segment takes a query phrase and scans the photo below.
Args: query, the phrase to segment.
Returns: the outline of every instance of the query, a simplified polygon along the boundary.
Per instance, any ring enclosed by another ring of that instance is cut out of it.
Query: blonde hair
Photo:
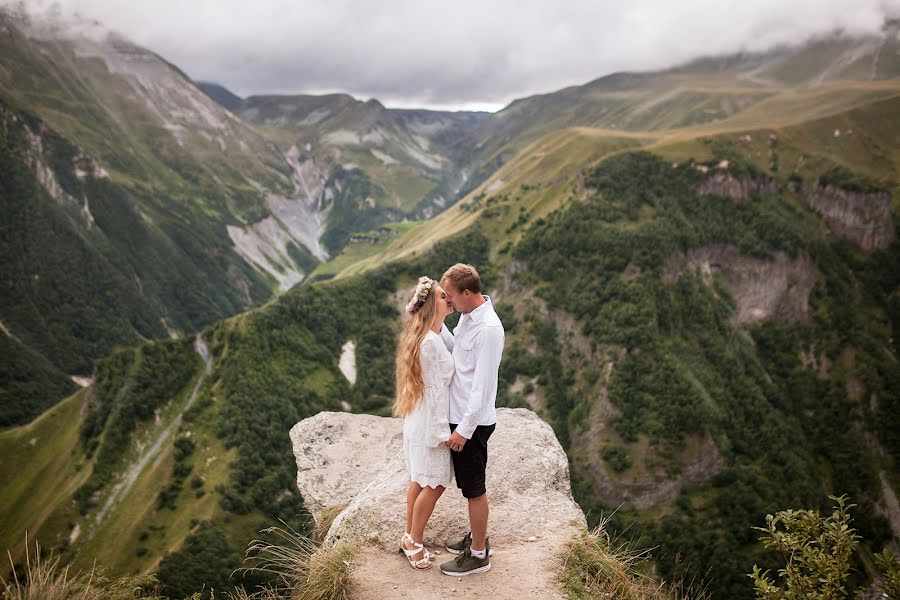
[[[437,282],[435,282],[422,306],[413,312],[407,313],[397,346],[396,357],[396,395],[392,412],[396,416],[406,416],[415,409],[424,392],[424,387],[420,359],[420,350],[422,342],[433,323],[437,311],[436,292]],[[416,290],[412,290],[410,296],[414,295]]]
[[[482,287],[480,277],[474,266],[461,263],[457,263],[448,269],[443,275],[442,280],[449,280],[460,293],[468,289],[473,293],[478,294],[482,293]]]

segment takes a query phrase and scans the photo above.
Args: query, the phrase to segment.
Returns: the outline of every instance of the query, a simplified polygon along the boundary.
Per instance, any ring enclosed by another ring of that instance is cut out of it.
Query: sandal
[[[409,533],[405,532],[400,544],[400,550],[404,553],[412,568],[419,570],[426,570],[431,568],[431,562],[434,557],[425,549],[423,544],[416,542]],[[404,547],[403,542],[407,540],[415,547],[411,550]],[[413,559],[412,556],[420,552],[423,552],[423,558],[419,559]]]
[[[400,551],[405,552],[406,550],[403,546],[403,539],[408,537],[411,544],[417,544],[409,532],[405,532],[399,547]],[[427,557],[429,561],[434,561],[436,557],[425,548],[425,557]],[[416,553],[420,550],[416,549],[413,553]]]

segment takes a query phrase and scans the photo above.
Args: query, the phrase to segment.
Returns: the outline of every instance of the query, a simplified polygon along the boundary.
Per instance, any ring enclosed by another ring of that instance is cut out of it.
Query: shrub
[[[877,566],[882,575],[881,580],[876,582],[875,587],[883,594],[885,598],[893,600],[900,599],[900,561],[889,551],[886,549],[880,554],[874,555]]]
[[[615,472],[620,473],[626,470],[632,466],[632,460],[626,450],[620,446],[616,445],[607,445],[603,451],[603,458]]]
[[[836,600],[848,597],[844,584],[849,572],[849,560],[860,538],[850,524],[849,509],[856,505],[846,505],[846,496],[828,496],[837,503],[831,516],[823,519],[818,510],[787,510],[767,515],[765,528],[753,527],[766,533],[760,537],[765,547],[776,549],[783,557],[786,566],[777,572],[783,581],[779,586],[755,565],[751,575],[758,600],[803,600],[809,598],[817,598],[823,600]]]

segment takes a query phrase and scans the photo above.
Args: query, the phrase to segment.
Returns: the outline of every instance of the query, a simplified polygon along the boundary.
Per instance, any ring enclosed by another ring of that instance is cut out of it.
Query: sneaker
[[[447,540],[445,547],[448,552],[455,555],[459,555],[463,553],[465,549],[471,544],[471,532],[467,532],[463,538],[458,540],[453,541]],[[492,550],[488,549],[489,553],[488,556],[492,556]]]
[[[445,547],[448,552],[455,555],[459,555],[463,553],[466,548],[471,544],[471,532],[467,532],[463,538],[459,540],[453,541],[448,540]]]
[[[465,546],[464,551],[457,557],[441,565],[441,571],[447,575],[460,577],[472,574],[486,572],[491,569],[490,556],[490,544],[489,537],[486,541],[486,549],[485,558],[482,559],[472,556],[470,544]]]

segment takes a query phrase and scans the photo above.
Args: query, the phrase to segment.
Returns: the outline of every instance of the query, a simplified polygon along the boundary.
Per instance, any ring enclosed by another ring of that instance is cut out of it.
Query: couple
[[[399,545],[414,569],[430,569],[433,556],[423,547],[424,529],[438,499],[454,477],[468,503],[470,530],[461,540],[447,542],[446,549],[458,557],[441,565],[442,572],[448,575],[463,576],[490,570],[490,545],[487,537],[488,505],[485,484],[488,439],[495,428],[496,418],[495,404],[499,366],[504,344],[504,330],[489,297],[483,294],[478,272],[470,265],[456,264],[443,275],[440,283],[427,277],[421,277],[406,308],[407,313],[397,350],[395,415],[404,417],[404,450],[410,481],[407,492],[406,530]],[[445,318],[455,310],[463,314],[452,334],[443,324]]]

